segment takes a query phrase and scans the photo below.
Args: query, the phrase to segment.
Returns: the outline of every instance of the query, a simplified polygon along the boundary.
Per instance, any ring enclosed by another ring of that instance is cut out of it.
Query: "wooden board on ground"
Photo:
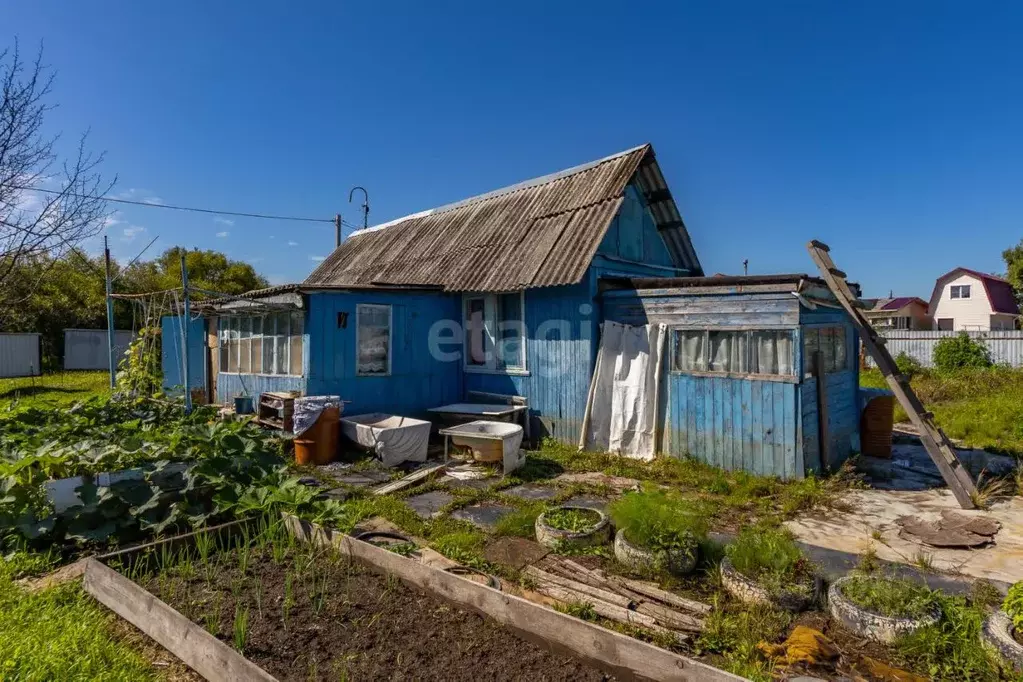
[[[578,656],[625,678],[697,682],[738,681],[742,678],[699,662],[526,600],[424,565],[418,562],[290,516],[285,516],[289,530],[302,540],[337,547],[344,553],[379,572],[395,575],[407,583],[443,599],[491,618],[528,639],[543,643],[557,651]]]
[[[211,682],[230,682],[241,680],[261,682],[275,682],[275,678],[143,588],[95,559],[87,559],[83,585],[88,593],[161,645]]]
[[[439,464],[427,465],[398,480],[390,482],[374,489],[373,494],[378,495],[391,494],[425,481],[429,478],[439,473],[445,469],[447,465],[440,462]]]

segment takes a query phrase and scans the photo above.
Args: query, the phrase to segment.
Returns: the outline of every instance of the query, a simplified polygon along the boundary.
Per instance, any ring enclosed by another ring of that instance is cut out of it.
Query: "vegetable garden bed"
[[[289,517],[287,525],[277,524],[255,530],[252,524],[239,522],[89,560],[84,587],[96,597],[209,679],[373,679],[383,677],[438,679],[608,679],[610,674],[680,680],[731,680],[735,677],[655,647],[368,544]]]

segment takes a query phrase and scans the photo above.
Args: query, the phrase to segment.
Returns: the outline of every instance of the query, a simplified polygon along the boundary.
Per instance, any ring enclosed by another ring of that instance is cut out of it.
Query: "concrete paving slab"
[[[455,498],[450,493],[440,490],[436,490],[413,496],[405,499],[405,501],[422,519],[429,519],[435,517],[442,508],[451,502]]]
[[[609,504],[609,500],[600,497],[583,495],[579,495],[571,498],[563,504],[572,505],[594,509],[599,511],[606,512]]]
[[[948,489],[935,489],[916,491],[867,489],[849,491],[841,497],[839,508],[812,512],[785,523],[801,543],[851,557],[861,555],[872,546],[881,560],[911,565],[919,554],[928,557],[934,569],[1010,584],[1023,579],[1023,498],[1015,497],[996,501],[989,510],[962,510]],[[936,548],[925,545],[911,536],[903,537],[895,520],[903,516],[916,516],[925,521],[935,520],[947,509],[961,515],[992,519],[1001,523],[1001,530],[995,535],[993,544],[979,549]],[[873,534],[879,534],[880,540],[874,539]]]
[[[332,475],[333,478],[340,483],[355,487],[366,487],[373,486],[384,483],[390,480],[392,474],[388,471],[379,469],[367,469],[360,471],[347,473],[340,475]]]
[[[492,529],[499,519],[514,511],[515,507],[494,503],[485,502],[464,507],[451,513],[452,518],[463,520],[488,530]]]
[[[445,476],[437,480],[440,484],[450,488],[467,488],[477,490],[484,490],[498,481],[498,477],[494,477],[475,479],[461,479],[449,476]]]
[[[547,486],[532,483],[528,483],[505,489],[500,493],[526,500],[546,500],[551,499],[557,496],[559,492],[557,489]]]

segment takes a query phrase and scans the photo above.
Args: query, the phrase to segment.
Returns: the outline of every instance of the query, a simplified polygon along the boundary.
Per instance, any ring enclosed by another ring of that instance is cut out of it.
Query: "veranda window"
[[[288,375],[301,376],[303,372],[304,333],[304,317],[302,313],[284,313],[261,316],[220,318],[219,325],[219,372],[243,374]]]
[[[674,330],[672,370],[677,372],[755,375],[794,377],[794,330],[767,330],[759,331],[737,330],[707,330]]]

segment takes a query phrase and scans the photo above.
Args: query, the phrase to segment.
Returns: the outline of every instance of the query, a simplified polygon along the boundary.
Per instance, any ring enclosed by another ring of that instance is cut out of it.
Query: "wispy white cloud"
[[[290,247],[298,246],[299,245],[298,242],[289,240],[286,244]]]
[[[228,226],[232,226],[236,223],[234,220],[218,216],[213,219],[214,222],[220,224]]]
[[[216,232],[216,237],[221,238],[225,238],[229,236],[229,232],[227,231]]]
[[[325,256],[321,256],[311,255],[310,254],[309,259],[314,262],[321,262],[325,260]]]
[[[141,201],[144,203],[154,205],[159,205],[163,203],[162,199],[158,197],[154,196],[144,197]]]
[[[156,195],[152,190],[136,188],[129,188],[114,195],[115,198],[133,201],[140,201],[143,203],[158,205],[163,203],[162,199]]]
[[[122,241],[132,241],[140,234],[146,231],[146,227],[134,225],[130,225],[124,228],[122,232],[123,234]]]
[[[121,224],[124,222],[121,218],[121,212],[115,212],[110,215],[104,218],[102,222],[102,226],[104,230],[106,230],[116,225]]]

